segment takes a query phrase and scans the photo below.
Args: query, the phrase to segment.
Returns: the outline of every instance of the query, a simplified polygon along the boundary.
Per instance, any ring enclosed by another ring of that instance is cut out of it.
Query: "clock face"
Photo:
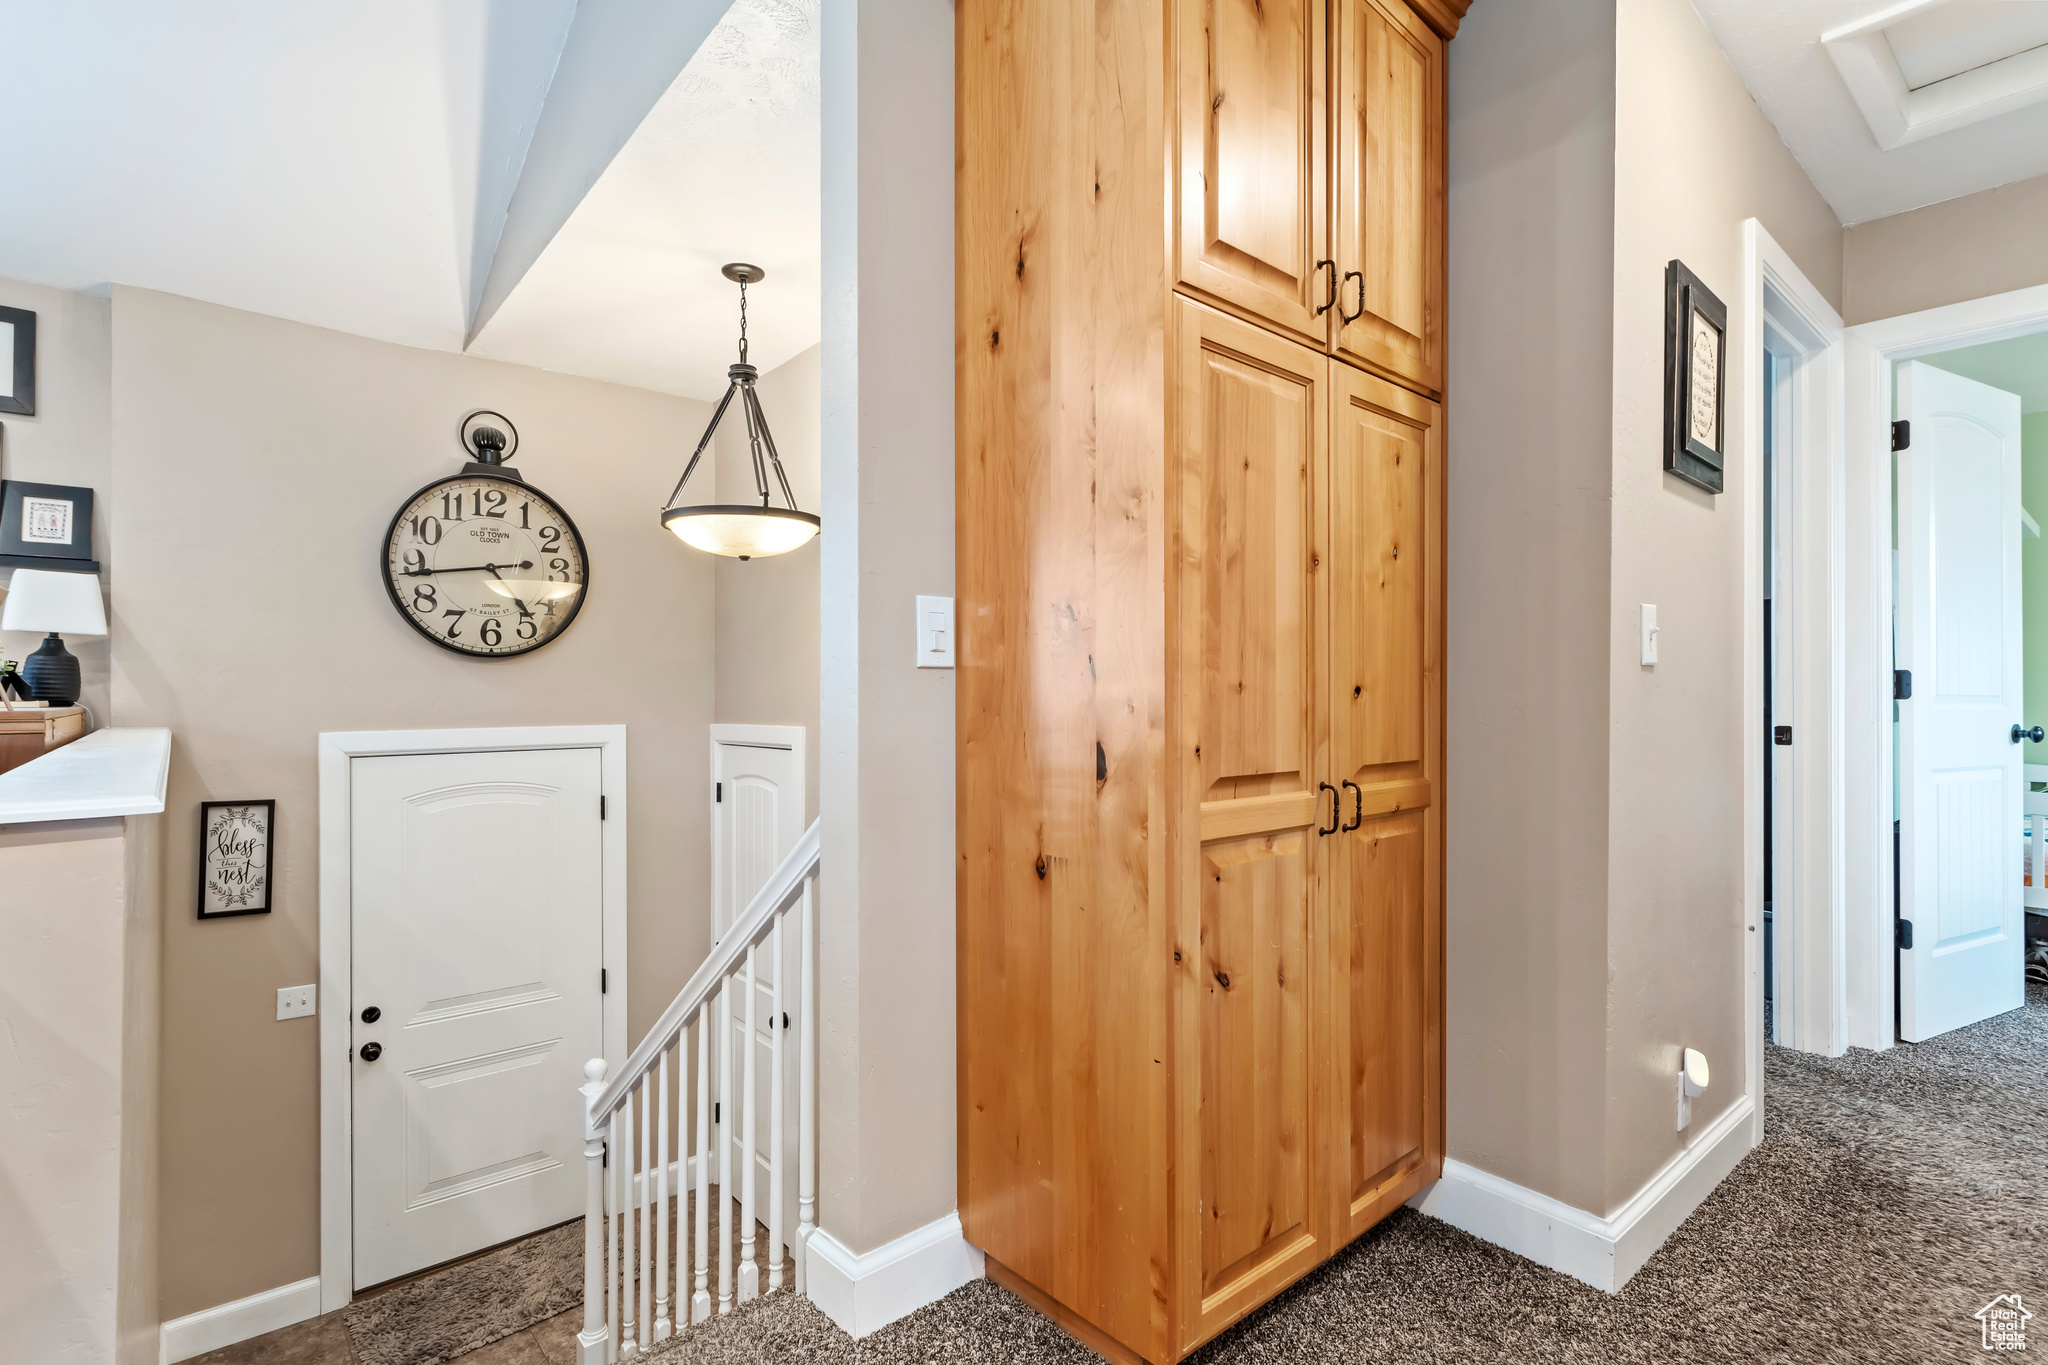
[[[560,635],[575,617],[587,590],[588,568],[583,541],[569,517],[546,496],[520,482],[492,476],[467,474],[436,482],[419,491],[396,513],[387,536],[384,575],[393,604],[413,627],[444,648],[479,657],[506,657],[534,650]]]

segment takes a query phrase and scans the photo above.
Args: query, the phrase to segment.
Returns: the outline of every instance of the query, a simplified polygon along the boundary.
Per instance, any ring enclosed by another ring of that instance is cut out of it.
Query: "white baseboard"
[[[1618,1292],[1754,1145],[1753,1101],[1746,1095],[1716,1120],[1611,1217],[1600,1217],[1456,1160],[1446,1159],[1443,1177],[1410,1201],[1412,1207],[1606,1292]]]
[[[320,1279],[316,1276],[163,1323],[160,1338],[160,1364],[169,1365],[315,1317],[320,1313]]]
[[[868,1252],[855,1255],[822,1229],[810,1237],[807,1252],[807,1296],[848,1334],[859,1339],[985,1274],[983,1253],[965,1241],[959,1215],[954,1212]]]

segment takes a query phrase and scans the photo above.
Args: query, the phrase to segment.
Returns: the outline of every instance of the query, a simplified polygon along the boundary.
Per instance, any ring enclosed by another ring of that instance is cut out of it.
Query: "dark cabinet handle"
[[[382,1045],[373,1041],[365,1044],[359,1049],[359,1055],[365,1062],[374,1062],[382,1055]]]
[[[1342,785],[1351,791],[1354,797],[1354,812],[1352,820],[1341,827],[1346,832],[1358,829],[1362,823],[1362,788],[1347,778]]]
[[[1358,306],[1356,310],[1348,313],[1339,305],[1340,323],[1348,325],[1364,313],[1364,281],[1362,272],[1353,270],[1345,273],[1342,278],[1347,282],[1355,278],[1358,282]]]
[[[2011,742],[2017,744],[2026,739],[2036,743],[2042,743],[2044,738],[2048,738],[2048,732],[2038,725],[2029,730],[2016,723],[2011,729]]]
[[[1339,283],[1335,260],[1325,259],[1317,263],[1315,272],[1319,273],[1324,267],[1328,267],[1330,271],[1329,285],[1325,301],[1315,309],[1315,315],[1319,316],[1336,306]]]
[[[1340,804],[1341,796],[1337,789],[1326,782],[1320,782],[1318,792],[1318,801],[1322,791],[1327,791],[1331,794],[1332,802],[1330,823],[1328,827],[1318,826],[1318,836],[1324,836],[1338,831],[1341,817]]]

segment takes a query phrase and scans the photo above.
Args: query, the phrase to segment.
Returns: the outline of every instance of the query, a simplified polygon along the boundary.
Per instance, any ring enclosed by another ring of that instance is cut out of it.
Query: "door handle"
[[[1341,324],[1348,325],[1364,313],[1364,281],[1362,272],[1354,270],[1345,273],[1342,278],[1345,282],[1355,278],[1358,282],[1358,306],[1356,310],[1347,313],[1340,304],[1338,309]]]
[[[1340,808],[1341,795],[1335,787],[1325,781],[1319,783],[1318,800],[1322,791],[1328,791],[1332,798],[1331,819],[1328,827],[1318,826],[1318,836],[1324,836],[1339,831],[1341,815]]]
[[[2042,743],[2044,738],[2048,738],[2048,732],[2038,725],[2029,730],[2018,724],[2014,724],[2011,731],[2011,742],[2017,744],[2026,739],[2036,743]]]
[[[1341,827],[1346,832],[1358,829],[1362,823],[1362,788],[1347,778],[1341,785],[1351,791],[1354,797],[1354,812],[1352,820]]]
[[[364,1044],[359,1050],[360,1058],[367,1062],[375,1062],[381,1055],[382,1051],[381,1044],[373,1041]]]
[[[1319,316],[1336,306],[1339,282],[1335,261],[1330,259],[1318,261],[1315,269],[1318,274],[1326,265],[1330,271],[1329,287],[1325,301],[1315,309],[1315,315]]]

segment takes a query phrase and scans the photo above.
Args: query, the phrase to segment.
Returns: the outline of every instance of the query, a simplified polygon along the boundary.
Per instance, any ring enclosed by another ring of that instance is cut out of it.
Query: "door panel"
[[[1335,1235],[1349,1239],[1392,1211],[1441,1168],[1440,998],[1433,983],[1441,952],[1441,827],[1435,796],[1441,773],[1442,468],[1437,406],[1402,387],[1337,364],[1332,366],[1334,414],[1330,464],[1329,636],[1332,780],[1343,788],[1344,829],[1329,841],[1332,945],[1327,961],[1334,1061],[1327,1123],[1340,1177],[1330,1183]]]
[[[1335,258],[1347,276],[1340,291],[1340,308],[1352,320],[1337,327],[1337,352],[1434,392],[1442,387],[1441,333],[1444,236],[1442,157],[1445,44],[1399,0],[1334,0],[1337,13],[1335,76],[1336,125]]]
[[[1177,1093],[1177,1144],[1186,1180],[1180,1220],[1184,1341],[1202,1340],[1314,1264],[1327,1242],[1328,1201],[1317,1195],[1321,1157],[1315,1143],[1316,1078],[1324,1064],[1312,1023],[1311,966],[1327,948],[1317,824],[1317,774],[1324,750],[1312,619],[1316,613],[1318,487],[1327,446],[1327,358],[1215,311],[1182,300],[1178,305],[1179,632],[1183,821],[1201,840],[1181,869],[1179,1010],[1189,1058],[1200,1070]]]
[[[573,1218],[583,1209],[582,1133],[575,1106],[562,1103],[582,1082],[583,1062],[602,1054],[600,756],[593,749],[357,757],[351,765],[352,1000],[352,1045],[379,1044],[381,1057],[353,1056],[354,1287],[365,1287]]]
[[[1323,345],[1329,327],[1317,308],[1326,298],[1331,275],[1316,266],[1327,254],[1329,228],[1325,86],[1327,0],[1178,0],[1180,134],[1176,190],[1179,224],[1177,256],[1180,281]]]
[[[1920,1041],[2024,1004],[2022,840],[2025,747],[2010,736],[2023,715],[2020,556],[2020,401],[2017,396],[1911,361],[1899,368],[1898,413],[1910,422],[1911,443],[1897,458],[1899,551],[1898,664],[1914,671],[1914,697],[1900,704],[1901,914],[1914,925],[1913,946],[1899,951],[1899,1031],[1907,1041]]]

